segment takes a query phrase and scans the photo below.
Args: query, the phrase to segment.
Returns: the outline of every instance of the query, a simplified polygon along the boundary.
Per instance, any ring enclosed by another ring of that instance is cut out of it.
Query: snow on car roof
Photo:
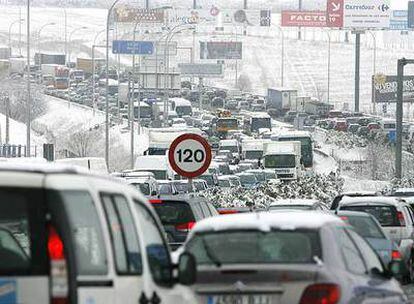
[[[190,234],[190,238],[194,233],[213,231],[238,230],[258,230],[266,232],[274,228],[284,230],[307,229],[316,229],[330,223],[342,225],[344,224],[338,217],[328,214],[309,211],[304,212],[300,211],[293,212],[273,213],[262,212],[258,213],[235,214],[210,218],[197,222]]]
[[[349,205],[363,205],[367,204],[374,205],[382,204],[389,205],[395,205],[400,203],[401,201],[393,197],[382,197],[378,196],[366,197],[352,197],[344,196],[340,203],[340,206]]]
[[[283,200],[278,200],[274,202],[272,202],[269,206],[289,205],[298,205],[311,206],[314,204],[319,202],[318,200],[312,199],[281,199]]]

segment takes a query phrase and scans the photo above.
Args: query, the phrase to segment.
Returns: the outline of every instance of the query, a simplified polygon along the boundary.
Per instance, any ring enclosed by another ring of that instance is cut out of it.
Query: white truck
[[[263,161],[263,165],[265,169],[270,169],[275,170],[278,179],[283,180],[296,180],[300,178],[302,174],[301,153],[301,143],[296,141],[290,142],[270,142],[264,144]]]
[[[142,171],[149,172],[153,173],[156,180],[174,180],[175,173],[169,164],[168,157],[167,155],[145,155],[143,156],[137,156],[135,164],[134,171]]]
[[[188,127],[182,128],[150,128],[148,132],[149,138],[149,147],[145,154],[148,155],[166,155],[167,151],[174,140],[181,135],[186,133],[190,133],[199,135],[203,134],[201,130],[197,128]]]
[[[256,139],[246,139],[241,143],[242,155],[242,159],[253,160],[258,160],[262,158],[263,157],[264,145],[265,142],[270,142],[270,140]]]

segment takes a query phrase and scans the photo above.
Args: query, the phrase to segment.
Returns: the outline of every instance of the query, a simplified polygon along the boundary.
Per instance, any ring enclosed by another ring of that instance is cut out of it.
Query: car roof
[[[406,202],[399,200],[394,197],[383,197],[379,196],[365,197],[350,197],[346,196],[341,200],[340,204],[340,208],[341,206],[358,205],[395,205],[393,206],[398,205]]]
[[[311,206],[315,204],[315,203],[319,203],[321,202],[315,199],[281,199],[283,200],[278,200],[274,202],[272,202],[269,206],[288,205],[298,205]]]
[[[240,214],[232,214],[224,216],[214,217],[209,218],[197,223],[191,232],[191,234],[202,232],[234,230],[256,230],[268,232],[272,229],[292,230],[297,229],[317,229],[331,223],[335,224],[344,225],[343,221],[339,218],[333,215],[310,211],[305,212],[299,211],[294,212],[272,213],[265,212]]]

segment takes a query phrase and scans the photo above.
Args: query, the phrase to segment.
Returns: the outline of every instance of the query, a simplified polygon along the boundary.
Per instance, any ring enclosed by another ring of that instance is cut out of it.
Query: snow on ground
[[[319,174],[329,175],[332,172],[336,173],[337,169],[337,164],[335,160],[330,156],[320,151],[316,150],[314,150],[314,171]]]
[[[382,191],[382,190],[390,185],[390,182],[386,181],[381,181],[365,180],[352,178],[347,176],[343,176],[345,182],[344,185],[344,192],[355,191]]]

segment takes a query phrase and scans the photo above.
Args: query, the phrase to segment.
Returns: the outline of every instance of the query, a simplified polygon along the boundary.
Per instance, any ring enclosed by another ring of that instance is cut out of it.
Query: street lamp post
[[[63,8],[64,14],[64,40],[65,46],[64,44],[65,60],[65,64],[67,60],[68,45],[67,34],[67,12],[66,8]]]
[[[109,134],[109,42],[110,20],[113,9],[120,0],[115,0],[109,9],[107,14],[106,25],[106,68],[105,99],[105,108],[106,106],[105,115],[105,160],[108,168],[109,170],[109,139],[110,141]]]
[[[331,33],[328,31],[323,31],[327,34],[328,38],[328,49],[327,68],[327,102],[329,105],[330,101],[330,75],[331,57]]]
[[[285,54],[284,47],[284,32],[282,28],[278,26],[279,27],[275,27],[280,31],[281,37],[281,77],[281,87],[285,86],[284,85],[284,52]]]
[[[100,34],[101,34],[106,31],[105,30],[105,29],[96,34],[92,47],[92,88],[92,95],[93,111],[93,115],[95,115],[96,108],[95,95],[95,54],[95,48],[100,46],[98,46],[96,45],[96,41]]]
[[[69,39],[68,40],[70,44],[72,40],[72,35],[76,32],[80,30],[87,29],[89,28],[85,26],[81,26],[83,27],[80,27],[73,29],[69,35]],[[72,61],[71,60],[71,53],[69,50],[68,58],[68,62]]]
[[[190,25],[188,24],[178,24],[171,29],[166,36],[164,52],[164,124],[167,124],[168,120],[168,107],[169,93],[169,89],[167,83],[169,78],[169,45],[171,41],[175,34],[179,33],[181,31],[175,31],[181,27],[185,27]],[[187,29],[193,29],[194,31],[194,26]],[[167,54],[167,49],[168,51],[168,57]]]
[[[40,29],[38,31],[37,36],[38,34],[37,41],[38,47],[37,47],[38,49],[39,54],[40,52],[40,44],[41,32],[45,27],[53,25],[56,25],[56,23],[52,22],[51,23],[47,23],[40,27]],[[41,64],[41,61],[39,56],[39,64]]]
[[[9,27],[9,41],[10,55],[12,55],[12,51],[11,38],[11,31],[14,24],[19,23],[21,24],[24,20],[25,19],[20,19],[18,20],[17,20],[11,23]]]
[[[374,45],[373,52],[373,75],[375,78],[376,72],[376,65],[377,47],[376,36],[372,31],[368,31],[368,32],[371,36],[373,40]],[[375,93],[375,87],[372,92],[373,96],[372,101],[373,112],[374,116],[376,114]]]
[[[31,141],[31,99],[30,92],[31,88],[30,77],[30,0],[27,0],[27,18],[26,16],[27,22],[27,55],[26,53],[27,59],[27,69],[26,67],[27,73],[27,100],[26,109],[27,113],[26,114],[27,118],[26,123],[27,132],[26,145],[26,157],[30,157]]]

